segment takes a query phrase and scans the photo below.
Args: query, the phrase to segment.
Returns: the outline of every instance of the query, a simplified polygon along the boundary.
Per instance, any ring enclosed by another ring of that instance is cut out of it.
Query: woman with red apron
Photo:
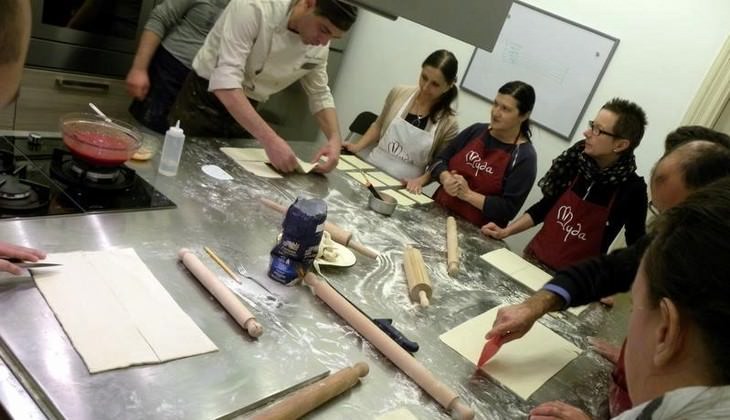
[[[490,124],[475,124],[461,132],[437,158],[432,169],[432,177],[442,183],[434,197],[435,201],[445,208],[478,226],[491,221],[505,226],[514,216],[522,205],[534,182],[536,174],[536,154],[530,142],[529,116],[535,101],[534,89],[523,82],[515,81],[502,86],[495,98],[490,118]]]
[[[603,106],[584,133],[585,139],[576,143],[555,159],[551,167],[538,184],[543,191],[543,199],[532,206],[519,218],[505,228],[490,223],[482,227],[482,232],[497,239],[502,239],[525,230],[542,222],[542,227],[525,249],[525,256],[552,270],[558,270],[590,257],[605,253],[622,228],[626,227],[626,243],[631,244],[644,235],[647,204],[646,183],[636,173],[636,165],[633,151],[640,141],[643,130],[630,130],[623,124],[626,133],[616,133],[622,119],[645,121],[644,113],[633,104],[621,99],[614,99]]]

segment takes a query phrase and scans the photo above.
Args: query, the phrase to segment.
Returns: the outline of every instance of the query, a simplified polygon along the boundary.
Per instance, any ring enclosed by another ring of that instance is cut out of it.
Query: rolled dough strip
[[[446,237],[447,239],[447,273],[452,276],[458,273],[458,266],[459,254],[457,230],[456,222],[453,216],[448,216],[447,221]]]
[[[438,381],[431,372],[427,369],[410,354],[403,349],[329,285],[312,273],[307,273],[304,277],[303,281],[312,288],[316,295],[341,317],[346,321],[393,363],[448,411],[462,419],[472,419],[474,415],[474,410],[461,401],[458,395],[444,384]]]
[[[321,405],[356,385],[359,381],[359,378],[367,375],[369,371],[369,367],[365,362],[360,362],[351,367],[347,367],[328,377],[314,383],[298,391],[254,417],[253,420],[280,420],[297,419],[305,415]]]
[[[186,248],[181,248],[178,253],[179,258],[198,280],[216,299],[236,321],[239,325],[245,329],[251,337],[258,337],[262,334],[263,330],[262,326],[257,322],[254,316],[242,302],[204,265],[192,251]]]
[[[325,222],[324,230],[330,233],[331,239],[364,255],[374,259],[378,257],[379,253],[352,239],[352,233],[331,222]],[[263,197],[259,199],[264,205],[285,215],[288,207]]]

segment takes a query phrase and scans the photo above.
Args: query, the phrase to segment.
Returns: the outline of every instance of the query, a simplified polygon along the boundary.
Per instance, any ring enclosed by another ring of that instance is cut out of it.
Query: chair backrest
[[[351,138],[353,134],[363,135],[377,118],[377,115],[373,113],[368,111],[364,111],[357,115],[357,116],[350,125],[349,128],[350,133],[346,136],[345,143]]]

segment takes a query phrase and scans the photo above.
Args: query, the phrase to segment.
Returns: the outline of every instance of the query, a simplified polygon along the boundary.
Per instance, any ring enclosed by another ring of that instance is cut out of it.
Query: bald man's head
[[[719,143],[705,140],[696,140],[681,144],[668,152],[659,160],[652,173],[651,184],[652,203],[660,212],[680,204],[693,191],[723,177],[730,176],[730,149]]]
[[[0,39],[0,108],[4,107],[15,99],[17,93],[29,43],[31,19],[30,14],[30,0],[0,0]]]

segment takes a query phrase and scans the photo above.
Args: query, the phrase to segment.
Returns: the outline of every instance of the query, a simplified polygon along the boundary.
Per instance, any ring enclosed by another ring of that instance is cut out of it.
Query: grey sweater
[[[153,9],[146,24],[145,29],[155,33],[162,39],[162,46],[186,67],[191,69],[193,59],[203,43],[208,33],[230,0],[166,0]]]

